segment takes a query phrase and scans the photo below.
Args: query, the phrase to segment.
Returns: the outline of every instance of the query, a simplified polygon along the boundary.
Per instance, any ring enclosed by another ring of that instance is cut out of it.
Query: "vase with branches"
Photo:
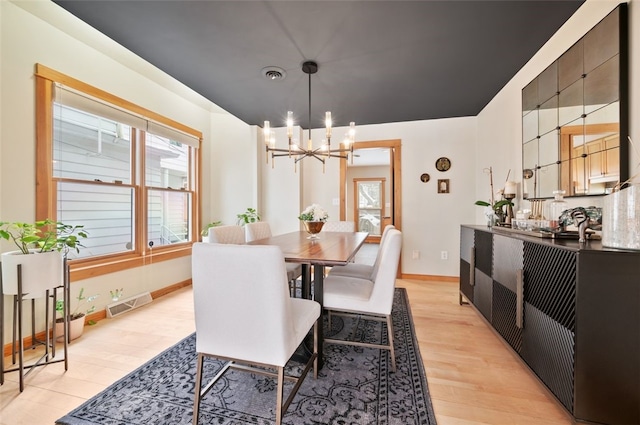
[[[486,213],[488,220],[488,226],[492,226],[494,224],[504,223],[506,214],[505,208],[514,205],[512,201],[503,197],[504,193],[504,187],[499,190],[494,194],[493,173],[492,167],[482,170],[489,175],[490,187],[490,202],[479,200],[475,201],[475,205],[487,207],[487,211]],[[510,169],[504,182],[506,183],[508,180]],[[496,200],[495,195],[499,195],[500,199]]]

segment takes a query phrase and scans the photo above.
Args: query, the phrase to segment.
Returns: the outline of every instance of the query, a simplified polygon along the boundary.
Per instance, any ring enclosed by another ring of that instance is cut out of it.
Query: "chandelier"
[[[349,159],[350,155],[353,162],[353,146],[355,139],[355,123],[351,121],[349,129],[342,142],[340,148],[331,149],[332,125],[331,112],[327,111],[325,115],[326,139],[322,141],[320,146],[314,148],[311,137],[311,75],[316,73],[318,69],[317,63],[312,61],[305,61],[302,66],[302,71],[308,75],[309,81],[308,85],[309,87],[308,137],[306,148],[293,141],[293,112],[288,110],[286,123],[287,127],[288,148],[276,148],[275,132],[271,130],[269,121],[264,121],[263,133],[267,156],[267,164],[269,161],[269,153],[271,153],[272,169],[274,166],[274,157],[280,157],[287,156],[294,159],[294,170],[298,162],[307,157],[312,157],[323,163],[323,173],[325,169],[325,161],[329,158]]]

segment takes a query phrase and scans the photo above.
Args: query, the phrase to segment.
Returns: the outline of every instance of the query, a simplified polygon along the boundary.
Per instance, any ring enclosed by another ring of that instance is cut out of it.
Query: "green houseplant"
[[[257,222],[261,220],[261,218],[256,209],[252,208],[248,208],[244,213],[237,214],[237,224],[243,226],[246,224],[251,223]]]
[[[222,225],[222,222],[220,221],[216,221],[209,223],[204,226],[201,232],[201,236],[204,237],[206,237],[210,228],[215,227]]]
[[[86,297],[84,294],[84,288],[81,288],[78,294],[75,298],[77,301],[75,308],[69,313],[70,321],[69,323],[70,333],[69,341],[73,340],[82,335],[84,326],[85,316],[94,312],[96,308],[92,303],[100,295],[98,294]],[[62,316],[64,313],[64,300],[58,299],[56,302],[56,310],[60,315],[60,317],[56,318],[56,335],[62,337],[64,334],[64,329],[63,324],[64,320]],[[89,324],[94,324],[95,322],[90,321]]]
[[[21,266],[23,293],[38,292],[58,286],[62,286],[64,278],[63,266],[65,258],[70,248],[78,252],[82,246],[81,240],[88,236],[81,225],[70,225],[46,219],[32,223],[20,222],[0,222],[0,237],[13,243],[19,250],[2,253],[2,266],[3,290],[5,294],[18,294],[18,280],[16,271],[19,265]]]
[[[77,253],[82,245],[79,238],[86,238],[87,234],[83,229],[83,225],[70,225],[46,219],[34,223],[16,222],[4,222],[0,221],[0,237],[13,242],[19,249],[22,254],[28,254],[36,252],[62,251],[66,253],[69,249],[74,249]]]

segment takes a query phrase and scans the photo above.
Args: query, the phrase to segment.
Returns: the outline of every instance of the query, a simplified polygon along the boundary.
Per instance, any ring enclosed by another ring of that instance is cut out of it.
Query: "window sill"
[[[192,247],[190,244],[174,248],[160,249],[140,255],[135,254],[125,257],[119,257],[111,259],[94,260],[84,261],[80,260],[70,261],[69,265],[70,271],[70,280],[73,282],[125,270],[134,268],[157,262],[167,261],[182,257],[191,255]]]

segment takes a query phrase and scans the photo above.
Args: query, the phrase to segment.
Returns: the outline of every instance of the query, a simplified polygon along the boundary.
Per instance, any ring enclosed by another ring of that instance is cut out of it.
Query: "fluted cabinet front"
[[[523,345],[521,354],[524,360],[557,397],[568,410],[573,411],[573,388],[575,339],[576,262],[576,253],[562,249],[526,242],[524,244],[525,300]]]
[[[522,321],[523,315],[522,308],[523,304],[522,282],[521,278],[523,269],[523,241],[499,235],[493,235],[493,264],[492,323],[494,327],[516,352],[520,353],[522,344]]]

